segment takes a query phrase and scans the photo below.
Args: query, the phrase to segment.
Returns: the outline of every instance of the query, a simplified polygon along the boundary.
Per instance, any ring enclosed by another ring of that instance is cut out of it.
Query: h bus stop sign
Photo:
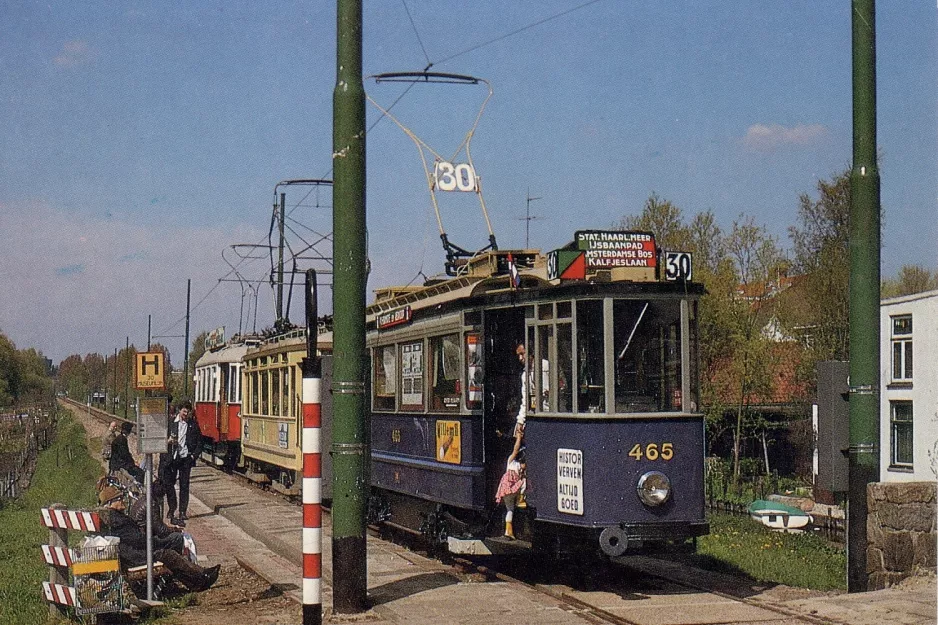
[[[168,421],[168,400],[164,397],[140,397],[137,404],[137,425],[138,453],[148,454],[157,453],[165,453],[167,449]]]

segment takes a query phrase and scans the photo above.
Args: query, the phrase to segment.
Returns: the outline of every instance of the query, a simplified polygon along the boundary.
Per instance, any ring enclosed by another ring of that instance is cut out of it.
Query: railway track
[[[672,561],[640,556],[630,556],[603,562],[578,563],[549,561],[528,555],[471,557],[426,553],[436,564],[430,564],[418,554],[421,548],[413,533],[384,527],[370,527],[372,537],[391,538],[413,564],[422,568],[446,566],[450,574],[462,582],[494,581],[517,585],[531,592],[548,597],[563,609],[590,623],[624,625],[710,625],[726,623],[801,623],[828,624],[836,622],[793,612],[761,596],[764,589],[741,579],[688,568]],[[125,420],[72,400],[62,400],[67,405],[102,423]],[[296,505],[296,499],[263,488],[283,501]],[[262,488],[242,475],[239,482],[257,489]]]

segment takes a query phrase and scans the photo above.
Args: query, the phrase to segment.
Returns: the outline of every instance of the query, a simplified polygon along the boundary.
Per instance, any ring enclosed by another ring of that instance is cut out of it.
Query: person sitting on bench
[[[123,492],[112,486],[105,486],[99,494],[99,502],[104,507],[101,516],[107,534],[120,538],[118,552],[120,564],[126,569],[146,564],[146,535],[124,511],[126,507]],[[172,574],[178,580],[191,591],[204,591],[211,587],[218,578],[220,564],[207,569],[193,563],[172,549],[153,549],[153,562],[160,561]]]

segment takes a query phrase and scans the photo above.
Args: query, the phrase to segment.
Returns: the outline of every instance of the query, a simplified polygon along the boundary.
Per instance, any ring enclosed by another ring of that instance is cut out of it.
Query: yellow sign
[[[441,462],[456,464],[461,464],[461,448],[460,421],[436,421],[436,459]]]
[[[135,381],[135,389],[140,390],[159,390],[165,388],[164,355],[162,352],[145,352],[136,354]]]

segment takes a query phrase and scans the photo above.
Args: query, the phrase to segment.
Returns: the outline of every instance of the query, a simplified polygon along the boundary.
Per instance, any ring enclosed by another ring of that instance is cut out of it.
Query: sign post
[[[151,489],[153,477],[153,453],[166,453],[168,427],[167,402],[166,397],[143,397],[137,399],[137,417],[138,453],[145,454],[144,467],[145,471],[146,517],[147,601],[153,601],[153,591],[152,498]],[[148,391],[165,389],[164,353],[160,352],[146,352],[136,354],[135,381],[135,389]]]

